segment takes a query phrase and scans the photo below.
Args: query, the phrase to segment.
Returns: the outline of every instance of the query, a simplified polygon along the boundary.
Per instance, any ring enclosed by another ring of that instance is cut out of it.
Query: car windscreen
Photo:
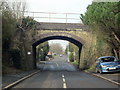
[[[114,60],[119,64],[120,64],[120,60]]]
[[[101,58],[101,61],[104,62],[114,62],[115,60],[115,58],[111,57],[107,57],[105,58]]]
[[[118,65],[118,63],[114,62],[110,62],[112,63],[104,63],[103,65],[107,66],[112,65]]]

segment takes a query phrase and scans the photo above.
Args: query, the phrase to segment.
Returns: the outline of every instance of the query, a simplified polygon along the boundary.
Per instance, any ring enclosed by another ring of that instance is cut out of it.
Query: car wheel
[[[103,74],[102,70],[100,70],[100,74]]]

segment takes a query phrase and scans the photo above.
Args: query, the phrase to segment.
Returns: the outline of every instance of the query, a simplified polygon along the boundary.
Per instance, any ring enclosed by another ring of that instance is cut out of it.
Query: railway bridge
[[[38,45],[46,41],[51,40],[57,39],[62,40],[66,40],[76,45],[79,49],[79,58],[78,56],[79,60],[79,64],[80,62],[80,56],[82,48],[83,45],[84,47],[85,42],[84,38],[86,34],[86,30],[85,32],[86,26],[81,23],[71,23],[65,22],[65,23],[49,22],[37,22],[36,27],[36,29],[32,30],[19,30],[19,34],[16,34],[16,37],[19,38],[20,34],[21,34],[25,31],[25,36],[23,36],[23,44],[25,44],[24,52],[25,52],[23,56],[26,59],[20,62],[22,62],[22,67],[25,68],[29,69],[36,68],[36,49],[37,45]],[[67,19],[66,21],[68,21]],[[34,18],[35,20],[35,17]]]

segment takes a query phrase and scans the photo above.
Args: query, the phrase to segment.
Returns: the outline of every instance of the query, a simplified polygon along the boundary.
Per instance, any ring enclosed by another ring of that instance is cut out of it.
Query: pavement
[[[120,83],[120,73],[105,73],[105,74],[93,73],[99,76],[101,76],[109,79],[116,82]]]
[[[31,71],[26,71],[15,74],[6,75],[2,76],[2,87],[4,87],[22,78],[32,73],[37,71],[38,70],[33,70]]]
[[[67,56],[61,56],[63,57],[56,56],[53,60],[49,61],[42,62],[41,64],[37,64],[38,69],[39,69],[42,71],[38,73],[31,77],[27,79],[15,86],[12,88],[96,88],[94,89],[99,88],[112,88],[113,90],[116,89],[120,88],[119,86],[115,84],[101,78],[96,77],[87,73],[77,70],[73,65],[67,62]]]

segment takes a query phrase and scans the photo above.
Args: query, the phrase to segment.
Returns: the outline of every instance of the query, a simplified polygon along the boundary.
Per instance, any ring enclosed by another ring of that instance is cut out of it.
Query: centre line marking
[[[64,75],[62,74],[63,79],[64,77]]]
[[[63,83],[63,88],[67,88],[66,83]]]
[[[65,77],[62,73],[63,84],[63,88],[67,88],[66,81],[65,82]]]
[[[65,82],[65,78],[63,78],[63,82]]]

